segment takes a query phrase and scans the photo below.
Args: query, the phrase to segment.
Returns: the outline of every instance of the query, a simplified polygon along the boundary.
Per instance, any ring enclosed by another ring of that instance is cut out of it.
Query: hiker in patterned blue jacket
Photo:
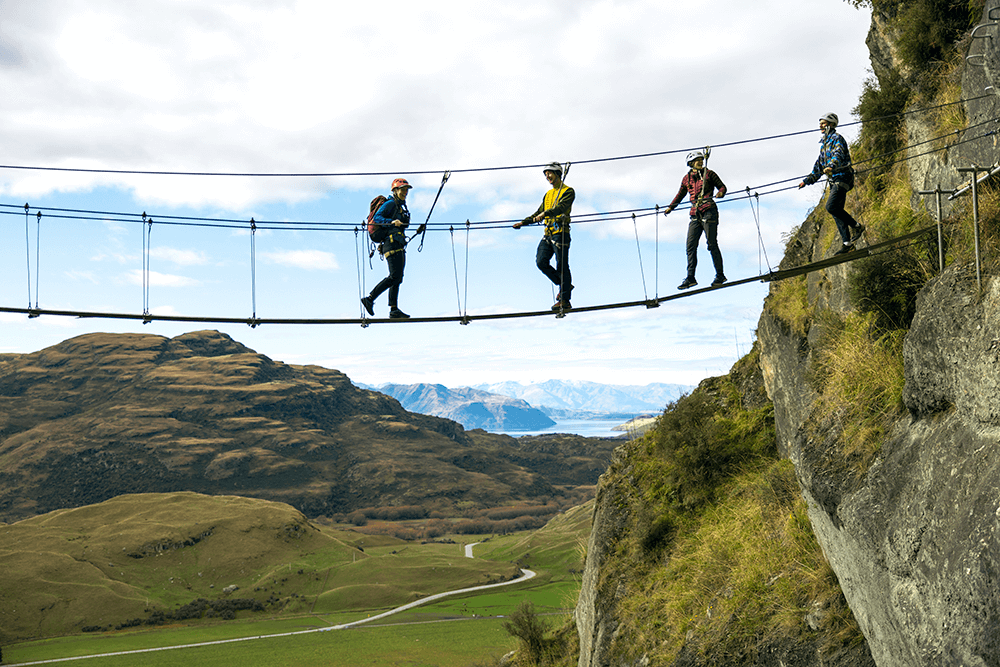
[[[844,244],[835,254],[839,255],[853,251],[855,243],[865,231],[865,227],[857,222],[844,208],[847,192],[854,187],[854,175],[848,145],[844,138],[835,131],[840,119],[835,113],[829,113],[819,118],[819,127],[822,132],[820,153],[810,174],[805,177],[798,187],[801,188],[815,183],[825,174],[831,190],[826,203],[826,209],[834,219]]]
[[[405,250],[406,242],[405,231],[410,221],[410,215],[405,202],[409,189],[412,188],[405,179],[397,178],[392,183],[392,197],[383,203],[372,220],[377,224],[391,229],[389,236],[380,244],[380,251],[388,266],[389,274],[373,288],[369,295],[361,299],[362,304],[370,316],[374,316],[374,301],[388,289],[389,319],[406,319],[410,317],[398,308],[398,296],[405,266]]]

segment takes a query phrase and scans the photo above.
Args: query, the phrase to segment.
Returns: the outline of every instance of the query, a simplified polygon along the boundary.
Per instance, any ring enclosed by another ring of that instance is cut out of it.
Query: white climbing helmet
[[[689,167],[692,166],[692,163],[699,159],[706,159],[707,156],[705,150],[698,150],[692,152],[687,155],[686,159],[686,163]]]
[[[839,118],[836,113],[830,112],[820,117],[818,120],[825,121],[834,127],[839,126]]]

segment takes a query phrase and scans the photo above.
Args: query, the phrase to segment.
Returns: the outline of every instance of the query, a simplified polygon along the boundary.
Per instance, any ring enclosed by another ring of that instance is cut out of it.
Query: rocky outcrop
[[[807,425],[812,391],[806,379],[803,339],[789,333],[766,312],[761,321],[762,364],[775,408],[780,447],[794,462],[814,529],[879,666],[967,665],[981,667],[1000,665],[1000,450],[1000,340],[1000,281],[992,279],[984,296],[978,298],[969,267],[953,267],[931,282],[920,295],[918,309],[904,346],[906,384],[903,398],[909,414],[885,440],[878,458],[861,480],[831,464],[830,448],[843,424],[831,424],[819,431]]]
[[[0,520],[11,521],[61,508],[96,503],[126,493],[193,491],[208,494],[235,494],[285,502],[312,516],[349,512],[366,507],[413,505],[448,512],[458,505],[492,507],[538,499],[545,504],[569,488],[593,485],[611,455],[607,443],[580,438],[570,460],[563,451],[547,451],[544,443],[521,443],[513,437],[466,430],[454,421],[407,412],[395,399],[355,387],[343,373],[322,367],[287,365],[261,355],[216,331],[198,331],[173,338],[134,334],[87,334],[31,354],[0,354]]]
[[[619,598],[622,592],[621,582],[607,575],[606,564],[614,555],[615,546],[623,536],[627,522],[625,514],[627,505],[620,497],[627,492],[616,484],[602,483],[599,488],[593,519],[593,524],[587,547],[587,553],[581,590],[575,610],[575,620],[579,637],[580,654],[579,667],[596,667],[611,664],[611,646],[618,624],[616,612]],[[627,458],[617,452],[610,467],[615,468],[627,465]]]

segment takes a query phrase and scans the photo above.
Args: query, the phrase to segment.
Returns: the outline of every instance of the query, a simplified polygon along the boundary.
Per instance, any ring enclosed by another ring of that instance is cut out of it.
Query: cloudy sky
[[[571,259],[575,306],[627,302],[674,294],[684,274],[685,210],[667,216],[589,215],[667,205],[678,189],[687,150],[713,145],[710,162],[732,192],[721,204],[720,242],[730,280],[760,275],[781,261],[782,239],[821,198],[820,185],[800,191],[764,186],[807,174],[817,153],[817,132],[749,143],[736,142],[815,129],[818,115],[835,110],[847,124],[869,67],[865,38],[870,17],[841,0],[546,1],[460,2],[220,1],[0,0],[0,146],[0,307],[142,314],[152,314],[250,318],[360,318],[358,298],[387,273],[377,254],[370,269],[355,226],[367,215],[368,201],[401,175],[416,186],[408,200],[415,223],[425,220],[445,170],[453,171],[437,202],[422,252],[410,246],[399,307],[417,317],[547,310],[554,298],[551,286],[533,265],[540,228],[511,229],[509,222],[534,212],[548,186],[538,166],[553,160],[573,163],[567,181],[577,192]],[[275,360],[337,368],[361,383],[436,381],[450,386],[507,380],[579,379],[619,384],[686,383],[725,372],[752,344],[766,284],[752,283],[645,307],[537,318],[438,324],[246,325],[187,324],[0,314],[0,352],[31,352],[90,331],[143,332],[169,336],[214,327]],[[707,286],[714,271],[702,240],[698,281]],[[762,193],[756,217],[744,189]],[[182,224],[185,217],[209,219],[207,225]],[[249,219],[271,223],[250,234]],[[375,315],[388,312],[383,294]]]

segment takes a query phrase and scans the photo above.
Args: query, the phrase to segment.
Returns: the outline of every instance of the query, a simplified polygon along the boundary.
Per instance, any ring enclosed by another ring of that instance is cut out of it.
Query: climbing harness
[[[707,183],[709,170],[708,167],[708,162],[711,152],[711,146],[706,146],[701,156],[704,160],[702,175],[702,179],[701,190],[694,205],[696,213],[704,200],[705,188]]]
[[[565,270],[568,263],[569,245],[567,242],[560,252],[559,243],[552,241],[556,247],[557,257],[560,267],[560,291],[558,297],[559,308],[556,318],[561,319],[565,317],[565,308],[566,296],[561,293],[562,286],[565,282]],[[563,189],[566,185],[566,181],[572,162],[567,162],[564,167],[560,176],[561,185],[556,195],[553,206],[557,204],[562,195]],[[565,230],[567,236],[569,236],[569,221]]]

